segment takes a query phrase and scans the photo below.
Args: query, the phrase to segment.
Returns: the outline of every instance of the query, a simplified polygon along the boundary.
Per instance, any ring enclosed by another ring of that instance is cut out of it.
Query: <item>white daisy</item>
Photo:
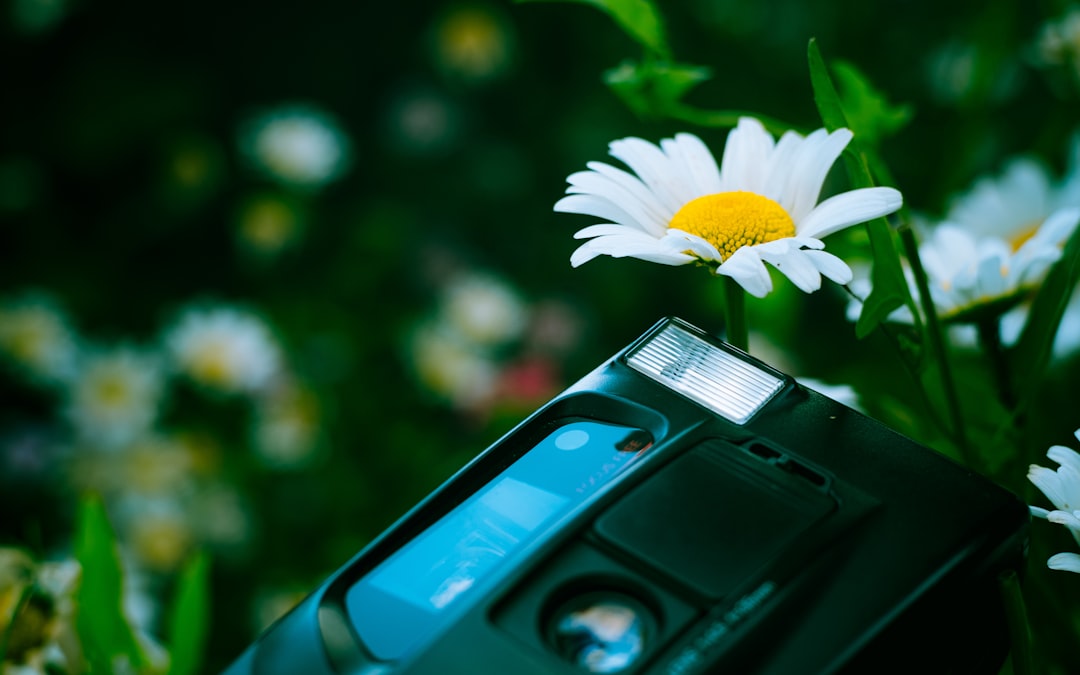
[[[256,314],[226,306],[187,309],[165,335],[165,346],[176,368],[196,382],[210,389],[225,393],[253,392],[267,385],[281,370],[281,351],[269,328]]]
[[[267,465],[279,468],[297,468],[311,463],[316,458],[322,414],[321,406],[316,395],[304,386],[290,382],[284,382],[266,390],[257,397],[252,428],[253,449]]]
[[[495,391],[498,377],[498,366],[490,356],[436,325],[425,324],[418,328],[413,336],[411,357],[419,379],[434,393],[447,399],[456,406],[464,410],[476,409],[490,400]]]
[[[526,326],[528,314],[525,304],[512,287],[494,276],[476,273],[453,279],[446,289],[442,302],[442,316],[444,324],[468,340],[481,345],[497,345],[520,337]]]
[[[951,201],[945,220],[976,233],[1006,240],[1017,250],[1041,225],[1055,214],[1055,210],[1062,206],[1059,191],[1045,165],[1031,157],[1020,157],[1010,161],[999,175],[979,177],[967,191],[954,197]]]
[[[1061,256],[1063,243],[1071,234],[1080,220],[1080,208],[1067,208],[1056,211],[1045,221],[1015,250],[1009,241],[996,236],[978,236],[968,228],[946,222],[935,227],[919,248],[919,255],[927,275],[931,294],[935,306],[943,319],[964,320],[964,312],[998,302],[1020,301],[1019,294],[1040,284],[1049,269]]]
[[[313,105],[295,104],[270,109],[254,115],[241,129],[241,148],[254,168],[282,183],[296,187],[313,189],[320,188],[342,176],[351,163],[351,143],[332,114]]]
[[[84,441],[98,448],[113,449],[129,445],[150,430],[157,416],[165,388],[165,377],[160,358],[155,354],[127,346],[121,346],[105,350],[95,350],[84,356],[67,392],[66,414],[77,434]]]
[[[489,8],[477,6],[467,6],[452,9],[439,20],[435,29],[434,46],[436,66],[450,74],[472,82],[480,82],[492,79],[504,73],[509,67],[512,55],[513,37],[509,30],[509,23],[505,17]]]
[[[1046,22],[1041,29],[1037,38],[1035,46],[1039,60],[1046,65],[1063,65],[1071,67],[1076,75],[1080,75],[1080,7],[1073,6],[1068,8],[1065,13],[1053,20]]]
[[[641,139],[627,138],[610,143],[610,154],[625,163],[636,175],[600,162],[589,162],[589,170],[570,175],[567,195],[554,205],[556,211],[595,216],[609,221],[581,229],[574,238],[589,239],[572,254],[571,264],[576,267],[600,255],[631,257],[672,266],[700,262],[735,280],[750,294],[762,298],[773,289],[766,262],[782,272],[805,293],[819,289],[822,275],[843,285],[852,279],[851,269],[839,258],[824,251],[822,238],[837,231],[896,211],[903,204],[900,192],[889,187],[855,189],[818,202],[822,186],[832,166],[853,136],[844,128],[831,133],[821,128],[805,137],[789,130],[777,142],[756,119],[743,117],[728,136],[720,167],[700,138],[686,132],[662,141],[659,147]]]
[[[4,302],[0,309],[0,354],[30,377],[48,383],[66,379],[74,373],[78,348],[76,336],[66,316],[52,298],[38,294],[29,294]]]
[[[1055,510],[1032,506],[1030,508],[1032,514],[1053,523],[1064,525],[1071,533],[1076,541],[1080,544],[1080,454],[1065,446],[1055,445],[1048,450],[1047,457],[1059,465],[1056,470],[1033,464],[1029,467],[1027,478],[1054,504]],[[1047,565],[1052,568],[1080,572],[1080,555],[1073,553],[1061,553],[1050,558]],[[1080,428],[1074,434],[1080,441]]]

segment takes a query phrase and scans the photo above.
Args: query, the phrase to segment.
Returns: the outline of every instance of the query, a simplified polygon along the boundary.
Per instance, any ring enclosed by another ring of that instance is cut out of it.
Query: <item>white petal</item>
[[[1080,519],[1073,514],[1062,510],[1056,510],[1048,513],[1047,520],[1052,523],[1064,525],[1074,532],[1080,532]]]
[[[1069,467],[1075,471],[1080,472],[1080,454],[1070,448],[1060,445],[1054,445],[1049,448],[1046,454],[1047,457],[1063,467]]]
[[[1057,472],[1047,468],[1035,465],[1031,465],[1027,474],[1028,479],[1059,509],[1065,508],[1066,504],[1064,495],[1061,488],[1061,482]]]
[[[976,297],[991,298],[1002,296],[1007,292],[1005,277],[1002,272],[1007,268],[1007,260],[995,256],[981,259],[976,269],[977,279],[974,284]]]
[[[760,298],[765,297],[772,289],[772,283],[767,268],[754,250],[755,247],[742,247],[721,264],[717,270],[719,274],[732,278],[750,294]]]
[[[777,143],[769,158],[761,194],[775,201],[783,207],[782,199],[792,191],[788,188],[794,176],[790,169],[795,156],[803,142],[803,136],[793,131],[788,131],[783,134]]]
[[[781,203],[797,223],[815,208],[826,177],[835,162],[852,138],[852,133],[847,129],[839,129],[830,134],[823,129],[819,129],[808,136],[800,148],[789,169],[793,175],[787,187],[787,193]]]
[[[753,247],[760,251],[761,258],[772,265],[791,280],[800,290],[809,293],[818,290],[821,284],[820,274],[816,266],[810,261],[802,250],[791,246],[786,252],[775,254],[771,252],[763,244]]]
[[[796,221],[796,228],[799,235],[821,238],[852,225],[869,221],[896,211],[902,204],[902,197],[900,191],[887,187],[873,187],[853,190],[830,197],[819,204],[800,221]]]
[[[587,194],[571,194],[560,199],[554,206],[555,212],[572,213],[593,216],[648,232],[649,228],[630,215],[618,205],[605,198]]]
[[[634,234],[645,234],[651,237],[648,233],[643,233],[635,228],[622,225],[607,223],[602,223],[585,227],[578,231],[572,236],[576,239],[585,239],[597,237],[614,235],[618,236]]]
[[[820,273],[824,276],[838,284],[845,285],[851,282],[853,277],[853,272],[846,262],[834,255],[824,251],[808,250],[803,252],[812,262],[817,268]]]
[[[622,209],[640,225],[651,232],[660,227],[666,227],[667,221],[662,221],[653,206],[649,204],[650,200],[654,202],[648,189],[639,182],[638,186],[620,184],[617,179],[613,177],[618,170],[608,166],[609,171],[602,173],[594,170],[574,173],[567,179],[571,186],[566,191],[571,194],[588,194],[608,201]]]
[[[700,259],[711,261],[720,261],[723,257],[715,246],[701,237],[678,229],[670,229],[664,238],[664,242],[674,250],[679,251],[690,251]]]
[[[580,246],[571,256],[571,266],[576,267],[600,255],[607,255],[618,258],[631,257],[667,265],[681,265],[694,261],[694,257],[674,250],[660,241],[648,235],[629,230],[627,234],[608,235],[592,239]]]
[[[1047,566],[1052,569],[1080,573],[1080,555],[1073,553],[1059,553],[1050,557],[1047,562]]]
[[[693,197],[698,197],[721,192],[720,171],[713,155],[706,145],[695,135],[688,133],[678,133],[672,141],[665,141],[664,147],[670,157],[676,162],[683,164],[692,182]]]
[[[1080,208],[1074,207],[1067,207],[1055,211],[1042,223],[1037,232],[1026,244],[1035,239],[1053,245],[1060,245],[1071,236],[1080,219]]]
[[[736,127],[728,133],[720,168],[723,191],[743,190],[762,194],[765,186],[766,167],[774,146],[774,140],[758,120],[748,117],[741,117]]]
[[[662,204],[655,193],[639,178],[616,167],[600,162],[588,162],[587,166],[591,169],[621,186],[635,198],[641,205],[643,209],[659,223],[664,224],[670,221],[675,212]]]
[[[628,165],[641,179],[646,186],[652,191],[659,203],[673,214],[688,201],[686,187],[672,170],[670,160],[658,146],[639,138],[630,137],[612,142],[609,147],[610,154]]]

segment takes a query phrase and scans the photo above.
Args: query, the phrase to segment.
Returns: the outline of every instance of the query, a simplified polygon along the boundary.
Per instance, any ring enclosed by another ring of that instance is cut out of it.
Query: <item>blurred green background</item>
[[[568,261],[584,218],[552,213],[569,174],[606,157],[607,142],[632,134],[655,142],[688,125],[635,117],[602,83],[602,72],[637,54],[638,47],[596,9],[570,4],[461,3],[431,0],[393,5],[333,1],[144,3],[110,0],[5,0],[0,59],[0,295],[8,310],[37,303],[62,318],[75,351],[129,344],[159,355],[180,312],[193,305],[242,309],[266,327],[281,355],[275,370],[288,387],[273,407],[256,391],[224,393],[172,370],[146,439],[104,448],[80,435],[69,388],[34,373],[7,342],[0,385],[0,543],[26,547],[43,557],[63,555],[69,546],[75,500],[82,489],[102,492],[140,582],[149,628],[178,567],[193,549],[212,555],[213,603],[207,673],[223,668],[272,620],[445,478],[547,399],[668,314],[678,315],[714,333],[722,329],[719,292],[701,271],[604,258],[572,271]],[[711,67],[714,76],[689,96],[700,107],[747,110],[805,128],[819,126],[806,67],[807,41],[814,36],[826,57],[855,63],[892,101],[913,105],[913,121],[883,151],[909,206],[940,214],[951,194],[1014,154],[1034,152],[1060,173],[1077,120],[1076,71],[1041,57],[1036,43],[1043,25],[1066,11],[1066,3],[679,0],[662,6],[677,59]],[[839,289],[804,297],[780,279],[776,294],[750,305],[752,327],[768,334],[781,367],[862,390],[889,379],[858,365],[877,360],[887,376],[896,367],[883,344],[855,339]],[[321,179],[303,183],[251,149],[261,119],[297,109],[332,127],[332,159]],[[1054,414],[1034,443],[1057,442],[1080,423]],[[885,408],[906,395],[899,383],[867,403]],[[505,334],[461,335],[461,318],[472,327],[503,326]],[[695,129],[719,153],[726,129]],[[422,342],[427,330],[456,336],[441,345]],[[459,288],[475,277],[483,281],[475,298]],[[455,358],[466,364],[457,375],[439,368]],[[267,444],[265,424],[286,428]],[[479,305],[461,310],[462,293]]]

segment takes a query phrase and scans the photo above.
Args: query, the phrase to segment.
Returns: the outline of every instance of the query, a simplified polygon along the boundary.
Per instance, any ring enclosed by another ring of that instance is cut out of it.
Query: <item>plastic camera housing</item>
[[[667,318],[531,415],[412,509],[255,641],[226,671],[227,675],[294,673],[380,675],[644,673],[996,673],[1008,651],[1008,632],[997,586],[999,574],[1023,569],[1029,518],[1026,504],[996,485],[677,318]]]

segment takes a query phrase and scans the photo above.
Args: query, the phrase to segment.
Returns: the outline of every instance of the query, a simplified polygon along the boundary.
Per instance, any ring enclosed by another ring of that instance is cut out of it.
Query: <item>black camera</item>
[[[537,411],[438,488],[257,639],[227,670],[228,675],[291,673],[377,675],[649,673],[680,675],[699,673],[997,673],[1009,649],[1008,628],[998,586],[1002,573],[1023,571],[1029,511],[1017,497],[970,471],[678,319],[668,318]]]

